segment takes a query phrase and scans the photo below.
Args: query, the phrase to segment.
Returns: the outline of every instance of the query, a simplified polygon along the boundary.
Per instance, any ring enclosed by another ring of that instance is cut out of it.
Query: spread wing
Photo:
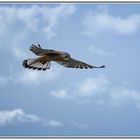
[[[42,49],[40,45],[38,43],[38,46],[37,46],[33,44],[32,45],[30,48],[30,52],[31,51],[37,55],[38,56],[45,56],[46,55],[51,57],[55,57],[59,55],[60,55],[60,53],[62,52],[48,49]]]
[[[64,66],[64,67],[71,68],[79,68],[81,69],[86,68],[84,69],[92,68],[90,69],[95,68],[102,68],[106,67],[103,65],[98,67],[96,66],[90,65],[81,61],[71,58],[69,60],[59,61],[56,62],[58,63]]]
[[[35,70],[41,70],[45,71],[46,69],[50,69],[50,66],[51,62],[46,60],[46,58],[44,57],[38,57],[40,58],[36,58],[30,59],[32,58],[24,60],[23,62],[23,66],[26,68],[32,69]]]
[[[42,49],[38,43],[38,46],[37,46],[33,44],[32,45],[30,48],[30,52],[31,51],[37,55],[38,56],[42,56],[47,54],[49,50],[47,49]]]

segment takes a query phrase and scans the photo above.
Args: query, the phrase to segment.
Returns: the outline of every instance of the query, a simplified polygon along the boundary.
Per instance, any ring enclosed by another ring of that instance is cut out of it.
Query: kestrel
[[[38,43],[38,46],[37,46],[33,44],[32,45],[30,48],[30,52],[31,51],[37,55],[38,56],[40,57],[34,58],[30,58],[23,61],[23,65],[26,69],[27,68],[35,70],[41,70],[45,71],[46,69],[50,69],[51,63],[51,61],[57,62],[58,64],[62,65],[67,68],[78,68],[83,69],[83,68],[85,69],[92,68],[90,69],[95,68],[104,68],[105,66],[103,65],[98,67],[96,66],[90,65],[81,61],[77,60],[73,58],[72,58],[70,54],[66,52],[58,51],[46,49],[42,49]]]

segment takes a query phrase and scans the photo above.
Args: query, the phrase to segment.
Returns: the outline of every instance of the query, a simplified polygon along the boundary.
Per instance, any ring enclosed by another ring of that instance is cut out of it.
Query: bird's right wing
[[[106,67],[103,65],[98,67],[96,66],[90,65],[84,62],[77,60],[73,58],[68,59],[70,60],[64,61],[57,61],[57,63],[60,63],[58,64],[65,66],[63,67],[72,68],[78,68],[83,69],[83,68],[85,69],[92,68],[90,69],[95,68],[102,68]]]

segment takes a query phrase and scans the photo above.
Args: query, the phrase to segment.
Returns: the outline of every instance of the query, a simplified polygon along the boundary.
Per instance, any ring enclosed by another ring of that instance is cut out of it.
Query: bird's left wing
[[[47,49],[40,48],[42,47],[38,44],[38,46],[34,45],[33,43],[31,47],[30,46],[30,51],[32,51],[34,53],[38,56],[43,56],[48,55],[46,56],[54,57],[59,55],[63,52]]]
[[[48,53],[50,51],[47,49],[42,49],[40,45],[38,43],[38,46],[37,46],[33,44],[32,45],[30,48],[30,52],[31,51],[37,55],[38,56],[42,56]]]
[[[64,66],[64,67],[71,68],[79,68],[81,69],[86,68],[84,69],[92,68],[90,69],[95,68],[102,68],[106,67],[103,65],[98,67],[96,66],[90,65],[84,62],[71,58],[69,60],[59,61],[56,62],[58,63]]]

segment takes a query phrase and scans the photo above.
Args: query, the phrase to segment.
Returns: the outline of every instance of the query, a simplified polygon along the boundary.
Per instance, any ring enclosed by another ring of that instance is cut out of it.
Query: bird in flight
[[[84,62],[77,60],[73,58],[72,58],[70,54],[66,52],[58,51],[47,49],[43,49],[38,43],[38,46],[33,44],[32,45],[30,48],[30,52],[31,51],[38,56],[40,57],[34,58],[30,58],[23,61],[23,65],[26,69],[27,68],[35,70],[41,70],[45,71],[46,69],[50,69],[51,63],[52,61],[56,62],[61,65],[62,65],[67,68],[78,68],[83,69],[83,68],[85,69],[92,68],[90,69],[95,68],[104,68],[105,66],[103,65],[98,67],[96,66],[90,65]]]

